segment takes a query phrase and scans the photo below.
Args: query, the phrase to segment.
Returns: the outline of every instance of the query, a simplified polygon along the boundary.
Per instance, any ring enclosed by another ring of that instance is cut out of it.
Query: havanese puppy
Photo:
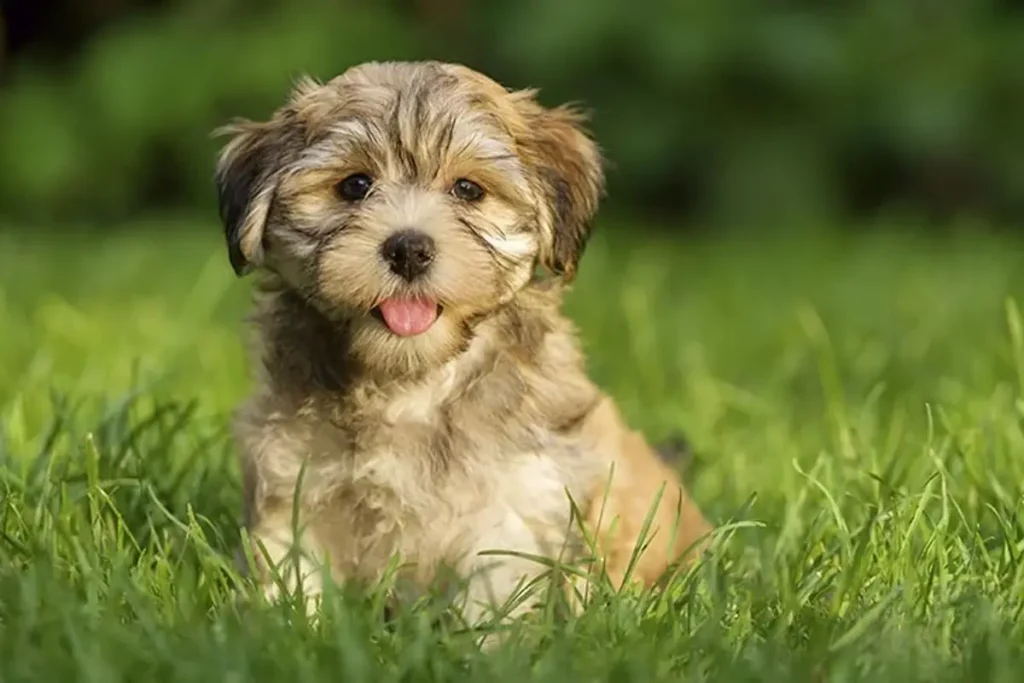
[[[320,594],[324,579],[375,582],[397,558],[412,585],[426,587],[445,569],[464,579],[458,605],[469,622],[479,624],[526,582],[551,570],[541,559],[585,561],[618,587],[628,578],[649,585],[699,552],[711,528],[671,467],[623,419],[612,401],[588,378],[573,326],[560,311],[563,290],[577,269],[604,186],[601,154],[573,108],[542,108],[531,91],[511,91],[463,65],[426,62],[360,64],[324,84],[305,79],[267,122],[236,122],[217,163],[216,179],[230,262],[239,276],[255,269],[262,274],[256,292],[257,390],[237,415],[236,432],[244,473],[244,519],[260,579],[270,596],[300,588],[307,597]],[[528,609],[526,601],[506,614]]]

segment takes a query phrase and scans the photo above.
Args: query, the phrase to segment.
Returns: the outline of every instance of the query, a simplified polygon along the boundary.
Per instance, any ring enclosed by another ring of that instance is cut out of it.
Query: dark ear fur
[[[573,278],[591,232],[591,222],[604,191],[605,181],[602,156],[598,147],[583,127],[584,115],[568,105],[548,110],[536,105],[528,119],[530,127],[526,146],[538,171],[539,181],[547,203],[549,242],[548,248],[542,251],[541,262],[545,268],[569,281]]]
[[[219,154],[215,176],[220,217],[224,228],[229,258],[236,275],[243,276],[262,263],[262,237],[276,186],[276,177],[282,161],[284,139],[282,127],[274,122],[264,123],[241,121],[219,129],[216,133],[234,136]]]

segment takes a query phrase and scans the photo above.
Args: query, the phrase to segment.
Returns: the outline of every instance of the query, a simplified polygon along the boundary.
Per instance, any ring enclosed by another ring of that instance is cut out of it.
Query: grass
[[[689,478],[698,501],[725,530],[713,558],[662,594],[607,595],[576,620],[544,610],[516,627],[507,645],[485,656],[454,626],[433,626],[436,607],[428,601],[384,623],[376,594],[344,591],[329,601],[321,624],[309,625],[287,605],[240,608],[232,596],[243,587],[225,559],[237,540],[239,489],[227,424],[231,409],[247,389],[241,337],[247,285],[231,276],[216,229],[161,222],[108,237],[0,235],[0,682],[33,681],[490,681],[1012,681],[1024,662],[1024,496],[1024,324],[1018,302],[1024,294],[1024,253],[1014,242],[976,235],[933,242],[894,233],[838,238],[737,240],[685,244],[628,235],[600,237],[589,250],[567,311],[579,322],[596,380],[619,399],[630,420],[656,440],[682,429],[695,447]]]

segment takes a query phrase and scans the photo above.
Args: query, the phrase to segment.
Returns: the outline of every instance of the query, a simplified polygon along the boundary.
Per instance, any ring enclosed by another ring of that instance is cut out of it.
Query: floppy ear
[[[225,233],[229,258],[236,275],[243,276],[263,263],[262,237],[277,183],[277,175],[281,165],[284,139],[282,127],[274,122],[266,123],[241,121],[218,129],[217,133],[233,136],[218,156],[215,175],[220,216]]]
[[[568,105],[546,110],[530,97],[525,102],[527,127],[522,143],[537,174],[537,180],[543,200],[541,226],[545,239],[540,258],[543,266],[568,281],[572,280],[591,232],[591,222],[604,191],[605,183],[602,154],[583,126],[585,115]]]

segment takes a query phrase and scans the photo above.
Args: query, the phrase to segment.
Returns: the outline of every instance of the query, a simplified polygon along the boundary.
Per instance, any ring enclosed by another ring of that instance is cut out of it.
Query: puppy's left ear
[[[545,110],[531,96],[523,100],[527,127],[522,143],[535,169],[544,204],[542,208],[541,227],[545,238],[541,253],[541,265],[569,282],[574,278],[577,266],[591,233],[591,223],[606,186],[601,151],[584,127],[585,115],[568,105]]]
[[[220,215],[225,235],[230,262],[236,275],[243,276],[263,263],[263,235],[277,183],[277,178],[286,150],[286,129],[276,121],[264,123],[241,121],[218,129],[215,133],[233,136],[219,154],[215,175]]]

